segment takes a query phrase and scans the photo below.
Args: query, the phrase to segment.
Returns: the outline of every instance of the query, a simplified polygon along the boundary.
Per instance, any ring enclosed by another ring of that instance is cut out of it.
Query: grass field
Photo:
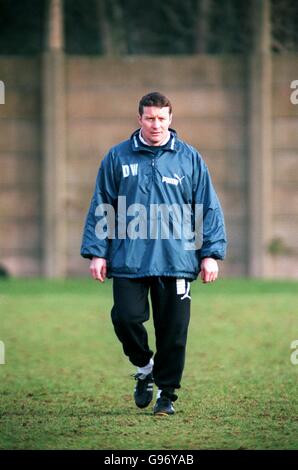
[[[157,418],[152,416],[152,405],[144,410],[137,409],[132,398],[134,369],[123,355],[121,346],[114,334],[110,318],[112,300],[110,280],[101,286],[90,279],[61,281],[19,280],[0,281],[0,340],[5,344],[5,364],[0,365],[0,449],[181,449],[298,449],[297,365],[291,364],[291,342],[298,339],[298,282],[235,280],[221,280],[211,285],[204,285],[198,282],[192,284],[192,312],[185,370],[181,389],[175,406],[177,413],[173,417]],[[148,324],[152,348],[154,344],[152,325],[150,320]]]

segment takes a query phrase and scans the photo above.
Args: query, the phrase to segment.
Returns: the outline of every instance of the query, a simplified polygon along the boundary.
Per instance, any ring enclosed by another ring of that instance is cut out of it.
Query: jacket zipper
[[[152,180],[155,181],[156,178],[155,173],[155,158],[153,158],[152,161],[152,168],[153,172],[152,176]]]

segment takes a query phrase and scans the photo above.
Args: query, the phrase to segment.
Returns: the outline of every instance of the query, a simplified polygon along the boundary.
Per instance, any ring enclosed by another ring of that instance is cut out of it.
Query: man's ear
[[[169,119],[169,126],[172,122],[172,116],[174,115],[170,114]]]
[[[137,116],[139,124],[142,125],[142,117],[139,113],[138,116]]]

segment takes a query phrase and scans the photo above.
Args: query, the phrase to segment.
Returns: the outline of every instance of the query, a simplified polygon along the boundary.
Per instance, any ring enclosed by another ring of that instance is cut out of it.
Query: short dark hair
[[[158,92],[150,92],[142,97],[139,103],[139,112],[140,116],[142,116],[144,109],[143,111],[144,106],[153,106],[161,108],[165,107],[169,107],[169,113],[172,114],[172,106],[170,100],[165,96]]]

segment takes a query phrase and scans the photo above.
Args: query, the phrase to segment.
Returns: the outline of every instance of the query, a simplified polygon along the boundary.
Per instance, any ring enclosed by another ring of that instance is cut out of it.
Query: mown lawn
[[[210,286],[192,282],[192,313],[185,370],[181,389],[175,406],[177,413],[173,417],[157,418],[152,416],[152,405],[144,410],[137,409],[132,398],[134,369],[123,355],[121,347],[113,332],[110,316],[112,301],[110,280],[101,286],[90,279],[58,281],[13,280],[0,281],[0,339],[5,345],[5,364],[0,365],[0,449],[246,449],[298,449],[297,365],[291,363],[291,343],[298,338],[298,283],[281,281],[220,280]],[[149,321],[150,338],[154,349],[153,325]]]

